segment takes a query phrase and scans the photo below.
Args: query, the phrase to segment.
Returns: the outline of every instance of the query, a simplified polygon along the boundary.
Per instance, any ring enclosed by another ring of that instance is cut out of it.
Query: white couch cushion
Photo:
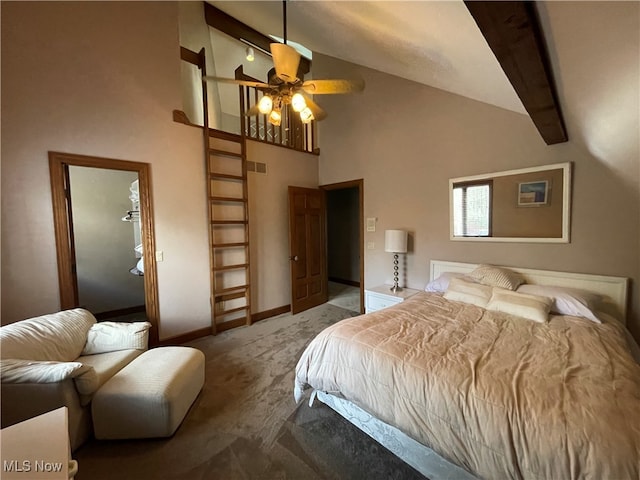
[[[133,361],[97,391],[91,405],[96,439],[148,438],[170,436],[176,431],[204,384],[205,372],[205,356],[201,351],[190,347],[161,347],[147,351]]]
[[[152,325],[148,322],[132,322],[134,323],[104,321],[97,323],[91,326],[87,335],[87,340],[81,355],[89,355],[131,349],[146,350],[148,347],[148,331]]]
[[[144,352],[142,350],[130,349],[94,355],[80,356],[77,361],[92,368],[88,374],[82,375],[75,378],[76,387],[82,398],[82,403],[86,404],[88,399],[107,381],[119,371],[127,365],[134,359]]]
[[[7,325],[0,328],[0,354],[2,359],[16,359],[67,362],[74,361],[81,353],[87,340],[87,333],[96,320],[94,316],[87,310],[78,308],[32,318]]]
[[[3,383],[55,383],[70,378],[76,377],[88,371],[91,367],[78,362],[35,361],[18,359],[2,359],[0,362],[0,378]]]

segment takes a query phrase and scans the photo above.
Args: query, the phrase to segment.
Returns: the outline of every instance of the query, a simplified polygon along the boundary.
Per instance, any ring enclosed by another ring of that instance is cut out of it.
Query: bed
[[[624,278],[526,269],[508,268],[527,285],[568,287],[599,296],[596,320],[572,314],[549,313],[545,321],[534,321],[506,313],[510,309],[494,308],[494,298],[509,293],[491,286],[491,302],[484,307],[452,299],[460,281],[468,288],[467,278],[452,281],[444,291],[422,292],[393,307],[339,322],[320,333],[303,352],[296,368],[295,397],[300,402],[309,388],[312,402],[317,397],[431,479],[558,478],[640,478],[640,366],[634,356],[636,346],[620,319],[626,318],[628,281]],[[454,262],[431,261],[431,285],[441,277],[474,274],[479,265]],[[517,299],[548,301],[548,308],[554,309],[559,302],[523,293]]]

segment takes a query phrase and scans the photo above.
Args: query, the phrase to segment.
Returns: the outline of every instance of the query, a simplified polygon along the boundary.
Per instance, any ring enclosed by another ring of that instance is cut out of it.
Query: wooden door
[[[323,190],[289,186],[289,234],[291,277],[291,307],[293,315],[300,312],[328,301],[328,286],[326,260],[326,215],[325,194]]]

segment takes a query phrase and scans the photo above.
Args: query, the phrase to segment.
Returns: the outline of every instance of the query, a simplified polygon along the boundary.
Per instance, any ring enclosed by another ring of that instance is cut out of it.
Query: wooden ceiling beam
[[[465,0],[465,4],[500,64],[546,144],[550,145],[564,142],[568,140],[554,83],[551,66],[534,1],[489,1]]]
[[[243,23],[219,9],[205,2],[204,4],[205,12],[205,20],[208,25],[238,40],[243,41],[256,47],[265,52],[270,52],[270,43],[279,43],[249,26]],[[301,56],[299,72],[303,74],[309,73],[311,66],[311,62],[306,58]]]

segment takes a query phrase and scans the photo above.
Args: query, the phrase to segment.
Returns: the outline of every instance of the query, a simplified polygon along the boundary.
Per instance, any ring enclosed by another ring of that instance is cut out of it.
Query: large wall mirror
[[[525,242],[570,243],[571,163],[563,163],[464,177],[449,179],[450,231],[450,240],[467,241]]]

